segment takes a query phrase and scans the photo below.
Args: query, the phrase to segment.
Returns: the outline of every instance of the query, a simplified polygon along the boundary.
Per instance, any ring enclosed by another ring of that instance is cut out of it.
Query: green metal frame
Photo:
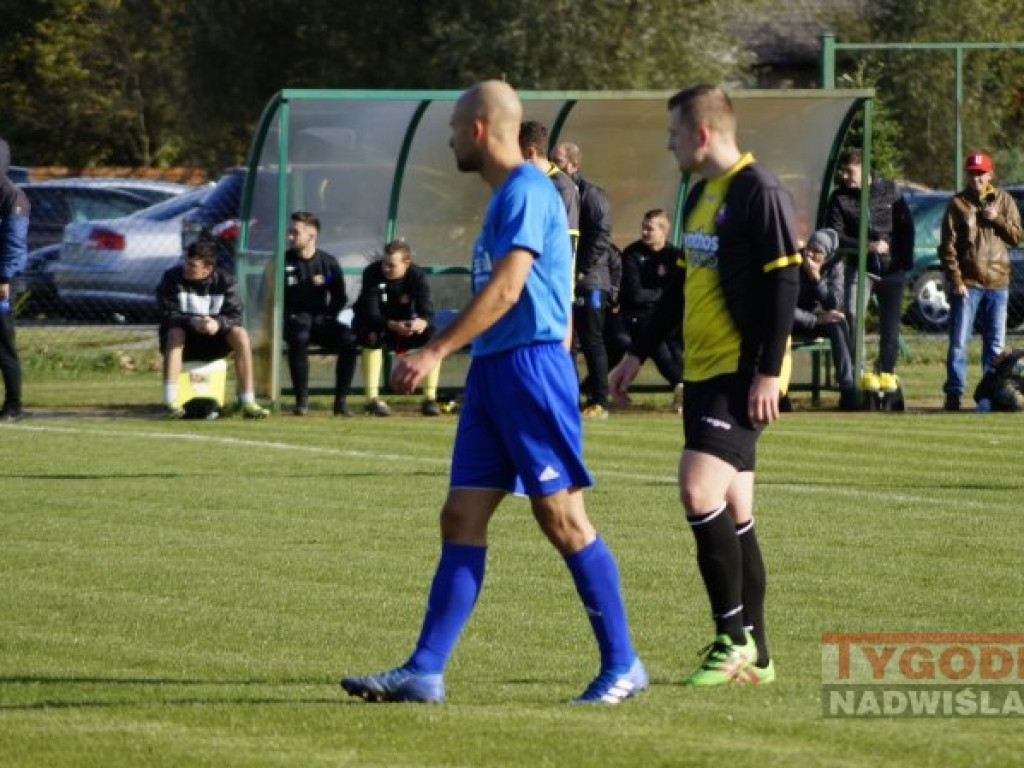
[[[954,55],[954,107],[955,189],[960,189],[963,184],[962,110],[963,104],[963,63],[965,53],[969,51],[986,50],[1017,50],[1024,49],[1024,43],[980,43],[976,42],[922,43],[901,42],[897,43],[843,43],[837,42],[833,33],[824,33],[821,37],[821,80],[823,89],[835,89],[835,61],[837,51],[891,50],[896,51],[951,51]]]
[[[395,237],[403,180],[417,128],[433,101],[455,101],[464,91],[284,89],[273,96],[262,112],[247,160],[247,168],[255,168],[262,156],[267,139],[276,124],[278,131],[278,169],[288,169],[289,123],[290,103],[294,100],[318,99],[336,101],[367,99],[376,101],[397,100],[418,102],[406,129],[396,162],[389,198],[385,232],[388,239]],[[556,142],[571,113],[580,101],[607,101],[668,100],[674,91],[520,91],[522,100],[563,102],[552,123],[551,140]],[[275,301],[270,326],[272,353],[269,358],[269,385],[275,403],[281,390],[282,361],[276,351],[283,327],[283,307]],[[782,93],[775,91],[742,91],[743,99],[804,98],[830,98],[836,95],[822,90],[789,90]],[[276,210],[277,226],[275,249],[278,255],[286,250],[288,207],[279,203]],[[672,241],[678,243],[681,214],[690,182],[689,177],[682,177],[678,189]],[[243,188],[242,211],[251,211],[256,184],[255,174],[248,174]],[[288,173],[280,172],[277,181],[278,201],[288,200],[290,178]],[[843,94],[869,104],[875,92],[843,89]],[[283,270],[274,269],[274,290],[277,297],[283,293]],[[465,268],[428,267],[431,272],[441,274],[464,274]],[[242,219],[241,242],[248,243],[250,221]],[[831,185],[823,184],[819,209],[819,219]],[[867,106],[865,140],[870,142],[870,106]],[[834,170],[834,156],[842,139],[838,138],[826,174]],[[857,109],[853,107],[843,127],[844,136]],[[865,153],[865,169],[869,171],[870,151]],[[866,243],[866,223],[860,239]],[[861,262],[865,260],[862,244]]]

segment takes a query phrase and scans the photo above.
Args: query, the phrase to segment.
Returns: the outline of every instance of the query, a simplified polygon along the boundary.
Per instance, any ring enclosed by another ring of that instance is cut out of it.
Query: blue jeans
[[[983,373],[991,368],[994,360],[1004,347],[1008,294],[1008,289],[988,289],[969,287],[966,297],[950,293],[950,305],[949,344],[946,363],[947,375],[943,390],[946,394],[961,396],[965,391],[968,346],[977,317],[983,342],[982,363]]]

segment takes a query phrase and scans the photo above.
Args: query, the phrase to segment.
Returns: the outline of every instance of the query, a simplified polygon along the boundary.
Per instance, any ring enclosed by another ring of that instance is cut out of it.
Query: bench
[[[830,341],[824,338],[816,338],[811,340],[799,341],[794,340],[791,345],[791,352],[794,356],[798,353],[810,355],[810,381],[791,381],[787,392],[810,392],[813,405],[819,404],[822,390],[837,390],[833,380],[833,365]]]
[[[380,384],[382,391],[386,392],[390,390],[390,377],[392,368],[397,357],[396,353],[389,349],[383,349],[384,357]],[[448,309],[436,310],[433,320],[434,328],[439,332],[449,325],[458,314],[458,310]],[[335,350],[311,344],[308,350],[309,356],[332,356],[338,354]],[[310,384],[310,394],[331,394],[334,386],[328,387],[318,386]],[[362,392],[361,377],[357,367],[357,373],[353,381],[351,392]],[[282,394],[293,395],[294,391],[290,385],[282,385]],[[460,355],[468,355],[471,348],[467,345],[453,354]],[[350,324],[352,314],[351,309],[346,309],[342,314]],[[287,356],[287,345],[282,343],[282,355]]]

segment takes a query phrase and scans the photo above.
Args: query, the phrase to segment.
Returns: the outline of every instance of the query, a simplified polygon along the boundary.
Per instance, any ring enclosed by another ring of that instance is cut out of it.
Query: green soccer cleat
[[[776,678],[775,668],[773,663],[770,659],[766,667],[759,667],[753,664],[742,670],[736,678],[732,682],[738,684],[757,685],[764,685],[774,682]]]
[[[244,402],[241,406],[241,412],[244,418],[249,419],[266,419],[270,414],[269,410],[265,409],[255,402]]]
[[[721,685],[733,682],[743,671],[752,666],[757,654],[755,643],[751,635],[746,632],[746,643],[742,645],[735,645],[727,634],[718,635],[713,642],[702,651],[706,656],[701,666],[684,681],[684,685],[702,687]]]

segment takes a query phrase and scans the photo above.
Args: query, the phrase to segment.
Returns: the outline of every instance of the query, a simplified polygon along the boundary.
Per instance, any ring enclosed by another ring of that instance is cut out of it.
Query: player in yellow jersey
[[[643,360],[661,339],[681,326],[684,356],[684,446],[678,469],[680,497],[696,541],[698,563],[711,605],[717,633],[700,667],[685,680],[688,685],[704,686],[738,682],[768,683],[776,677],[767,646],[764,622],[765,569],[753,525],[755,450],[760,431],[779,417],[780,377],[798,291],[800,258],[795,234],[793,200],[775,176],[737,148],[735,112],[728,96],[718,86],[700,85],[677,92],[669,101],[669,145],[683,173],[701,176],[688,195],[683,213],[683,256],[672,285],[667,286],[646,328],[610,376],[610,389],[624,397]]]

